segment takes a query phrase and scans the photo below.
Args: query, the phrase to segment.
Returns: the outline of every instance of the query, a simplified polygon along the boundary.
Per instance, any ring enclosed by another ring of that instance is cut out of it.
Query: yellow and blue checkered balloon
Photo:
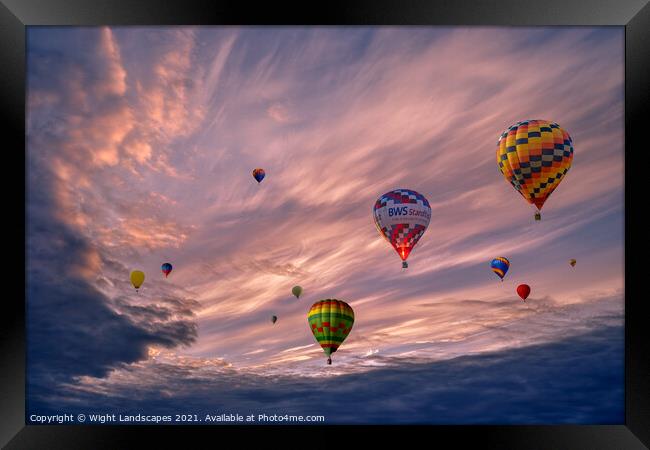
[[[542,209],[545,202],[562,180],[571,166],[573,155],[572,139],[569,134],[556,123],[544,120],[526,120],[517,123],[508,128],[499,138],[496,155],[499,170],[508,182],[530,203],[535,205],[538,211]]]

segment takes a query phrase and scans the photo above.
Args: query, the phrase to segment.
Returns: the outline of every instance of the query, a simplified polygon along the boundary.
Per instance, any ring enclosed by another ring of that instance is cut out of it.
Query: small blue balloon
[[[491,263],[491,268],[493,272],[503,280],[503,279],[509,268],[510,264],[508,259],[504,257],[498,257],[493,259]]]
[[[165,275],[166,278],[168,275],[172,270],[172,265],[169,263],[163,263],[161,267],[162,271]]]

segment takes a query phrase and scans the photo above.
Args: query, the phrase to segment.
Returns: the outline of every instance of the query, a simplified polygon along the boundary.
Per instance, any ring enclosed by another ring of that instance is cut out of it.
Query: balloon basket
[[[535,215],[535,219],[536,221],[540,221],[541,220],[541,216],[540,212],[536,212]]]
[[[328,358],[327,360],[327,364],[330,365],[332,364],[332,362],[331,358]]]
[[[405,261],[403,261],[402,266],[403,270],[404,269],[408,268],[408,263]]]

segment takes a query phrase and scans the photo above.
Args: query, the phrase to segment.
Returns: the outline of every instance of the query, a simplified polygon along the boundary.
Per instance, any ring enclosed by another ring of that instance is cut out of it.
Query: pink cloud
[[[56,106],[65,112],[54,150],[35,139],[31,152],[51,152],[62,218],[97,243],[104,253],[128,263],[147,262],[154,271],[171,253],[175,266],[172,284],[192,291],[202,307],[196,312],[204,333],[188,354],[224,356],[247,365],[316,361],[321,355],[305,325],[305,311],[315,299],[342,296],[358,308],[359,329],[345,345],[353,354],[420,351],[415,342],[453,342],[464,351],[499,348],[503,329],[542,310],[511,309],[499,303],[515,295],[490,277],[488,259],[503,253],[518,261],[511,274],[537,258],[541,268],[526,267],[540,289],[534,295],[555,297],[541,307],[545,313],[574,302],[588,303],[579,292],[584,284],[607,294],[623,287],[622,271],[610,269],[622,261],[622,235],[610,236],[605,249],[590,247],[583,258],[591,269],[574,279],[564,278],[544,249],[558,242],[572,255],[584,249],[574,230],[602,228],[622,208],[616,196],[623,190],[622,33],[613,32],[595,45],[588,29],[563,30],[552,36],[545,29],[494,29],[420,30],[378,28],[362,51],[339,30],[314,30],[290,46],[280,30],[268,44],[263,30],[189,30],[103,30],[97,34],[100,65],[108,68],[106,78],[93,81],[78,67],[61,84],[71,95],[64,101],[56,89],[30,89],[30,132],[35,135]],[[532,210],[505,181],[494,164],[498,135],[509,125],[526,117],[557,120],[575,140],[575,164],[543,210],[541,223],[532,222]],[[398,256],[377,234],[369,211],[380,194],[399,186],[419,190],[431,201],[433,217],[428,230],[414,251],[408,272],[401,271]],[[278,334],[269,339],[268,314],[279,310]],[[306,287],[306,297],[297,302],[288,294],[295,283]],[[255,167],[265,167],[268,176],[259,186],[249,173]],[[538,339],[554,337],[533,320]],[[510,334],[504,345],[520,345]],[[289,356],[282,351],[301,346]],[[601,263],[606,254],[614,263]]]

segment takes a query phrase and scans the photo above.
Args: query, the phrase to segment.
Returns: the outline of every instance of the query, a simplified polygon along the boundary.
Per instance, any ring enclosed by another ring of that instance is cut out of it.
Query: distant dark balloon
[[[161,267],[162,271],[164,274],[166,278],[172,270],[172,265],[169,263],[164,263]]]
[[[528,297],[531,291],[531,288],[526,284],[522,284],[517,287],[517,292],[520,297],[525,301]]]
[[[577,261],[575,259],[571,259],[569,262],[572,267],[574,267],[575,266]]]
[[[271,321],[272,319],[272,323],[276,323],[277,319],[277,316],[273,315]]]
[[[265,173],[264,169],[260,168],[257,168],[253,170],[253,176],[259,184],[265,177]]]

